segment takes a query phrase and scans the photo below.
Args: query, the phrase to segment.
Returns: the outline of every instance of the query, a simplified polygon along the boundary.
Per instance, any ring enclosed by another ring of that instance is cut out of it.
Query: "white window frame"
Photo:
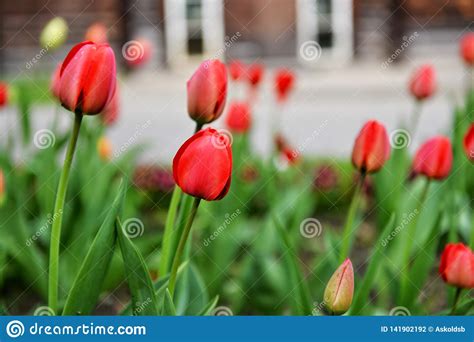
[[[178,67],[194,61],[200,61],[206,58],[223,58],[221,51],[224,47],[224,35],[225,33],[223,0],[202,0],[202,21],[203,51],[203,55],[189,55],[187,49],[187,41],[186,0],[165,0],[164,7],[164,16],[166,40],[166,56],[168,64],[172,67]]]
[[[344,65],[350,62],[353,57],[353,33],[354,29],[353,16],[353,0],[331,0],[332,9],[331,18],[331,22],[333,26],[333,46],[319,49],[319,42],[317,47],[320,51],[316,51],[317,57],[308,56],[304,54],[304,49],[313,43],[318,31],[317,5],[315,0],[297,0],[297,55],[300,62],[304,65],[312,67],[335,67]],[[313,53],[314,51],[307,53]]]

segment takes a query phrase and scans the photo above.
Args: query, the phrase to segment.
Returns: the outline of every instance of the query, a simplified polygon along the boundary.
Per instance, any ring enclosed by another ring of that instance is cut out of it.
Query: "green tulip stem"
[[[166,220],[162,245],[162,250],[159,267],[159,273],[162,275],[168,274],[170,265],[169,262],[170,257],[172,254],[171,249],[173,238],[174,227],[178,211],[178,207],[182,206],[181,201],[182,196],[182,192],[180,188],[175,184],[173,191]],[[199,123],[196,123],[194,134],[198,133],[202,128],[203,124]]]
[[[53,217],[50,245],[49,273],[48,292],[48,306],[53,312],[57,313],[58,305],[58,289],[59,267],[59,257],[61,230],[63,211],[71,166],[78,138],[82,120],[82,113],[76,113],[73,129],[67,149],[56,195]]]
[[[192,208],[187,220],[183,233],[180,238],[179,242],[174,258],[171,271],[168,288],[172,298],[174,293],[175,288],[178,269],[180,265],[182,256],[189,236],[194,219],[198,209],[201,198],[194,198]]]
[[[456,290],[454,299],[452,308],[449,315],[455,315],[455,314],[459,300],[461,296],[462,288],[458,287]]]
[[[428,179],[425,184],[420,197],[419,204],[419,212],[410,223],[407,228],[407,233],[405,241],[404,248],[402,256],[402,263],[400,293],[401,305],[408,305],[407,300],[410,272],[410,256],[413,248],[418,220],[422,212],[423,207],[425,203],[430,185],[430,180]]]
[[[342,263],[348,256],[350,252],[353,237],[356,231],[356,227],[354,227],[354,222],[356,218],[361,197],[362,190],[366,175],[365,172],[362,172],[351,201],[349,209],[344,227],[343,233],[342,246],[340,252],[340,263]]]

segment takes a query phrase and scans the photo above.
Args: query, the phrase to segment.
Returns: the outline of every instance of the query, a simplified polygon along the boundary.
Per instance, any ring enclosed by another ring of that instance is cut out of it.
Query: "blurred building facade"
[[[69,44],[80,42],[89,24],[100,21],[108,27],[111,44],[119,51],[124,43],[139,36],[144,36],[154,43],[155,65],[174,68],[206,58],[241,58],[249,60],[272,57],[289,59],[308,65],[340,65],[358,58],[386,58],[409,39],[414,32],[422,36],[426,49],[416,49],[430,55],[435,47],[451,40],[474,21],[474,0],[137,0],[77,0],[73,1],[55,0],[17,0],[13,2],[1,1],[0,6],[0,65],[3,69],[14,70],[22,67],[39,50],[38,41],[39,32],[48,20],[55,16],[62,16],[68,21],[70,28]]]

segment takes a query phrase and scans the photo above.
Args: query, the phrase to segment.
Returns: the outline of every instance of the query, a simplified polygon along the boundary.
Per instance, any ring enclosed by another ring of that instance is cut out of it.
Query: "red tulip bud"
[[[92,42],[82,42],[73,47],[63,62],[60,74],[60,99],[63,106],[73,112],[92,115],[102,112],[105,107],[111,99],[115,91],[116,83],[116,69],[114,53],[108,44],[96,44]]]
[[[437,136],[426,141],[418,150],[415,156],[413,168],[416,173],[422,174],[431,179],[436,179],[440,180],[448,176],[452,166],[453,156],[451,144],[448,138],[441,136]]]
[[[234,132],[240,133],[244,133],[248,131],[251,125],[251,116],[250,109],[247,103],[243,102],[232,102],[229,108],[226,120],[226,124],[229,129]]]
[[[8,87],[6,83],[0,82],[0,107],[1,107],[7,104],[8,100]]]
[[[444,281],[449,284],[461,288],[474,288],[474,254],[470,249],[470,248],[461,243],[448,243],[446,246],[441,256],[441,260],[439,270],[439,272]]]
[[[87,30],[85,36],[85,41],[91,41],[97,44],[103,44],[108,42],[107,31],[108,31],[104,24],[100,23],[93,23]]]
[[[225,65],[221,62],[217,60],[207,60],[202,63],[187,83],[188,105],[188,112],[191,118],[200,124],[210,123],[218,118],[222,114],[226,100],[227,88],[227,75]]]
[[[243,63],[239,60],[233,60],[229,65],[229,72],[232,80],[236,81],[240,80],[243,76],[245,71],[245,67]]]
[[[53,73],[50,86],[51,93],[58,99],[60,99],[60,74],[62,66],[62,63],[59,63],[56,67],[55,71]]]
[[[254,63],[249,66],[247,70],[247,75],[250,83],[252,87],[256,87],[259,85],[263,78],[264,69],[263,65],[258,63]]]
[[[285,101],[293,87],[295,79],[294,73],[290,70],[286,69],[281,69],[276,72],[275,79],[275,87],[278,101]]]
[[[435,92],[436,86],[436,80],[435,71],[433,66],[427,64],[422,66],[414,72],[409,85],[410,91],[413,96],[418,100],[422,100],[428,98]]]
[[[349,259],[346,259],[335,272],[330,279],[326,287],[324,294],[324,302],[323,302],[325,310],[330,314],[335,315],[342,315],[349,309],[352,303],[354,288],[354,275],[352,263]]]
[[[377,121],[371,120],[364,125],[356,139],[352,154],[352,163],[361,173],[369,173],[378,171],[390,157],[390,145],[387,133],[385,127]]]
[[[474,31],[463,36],[460,46],[461,54],[462,57],[467,64],[471,66],[474,66]]]
[[[186,193],[192,196],[204,199],[209,201],[222,199],[227,193],[230,187],[232,168],[232,153],[230,143],[226,136],[211,128],[207,128],[198,132],[190,138],[181,146],[173,160],[173,176],[177,185]]]
[[[474,162],[474,123],[472,123],[465,136],[463,141],[464,145],[465,152],[467,156],[470,160],[472,162]]]

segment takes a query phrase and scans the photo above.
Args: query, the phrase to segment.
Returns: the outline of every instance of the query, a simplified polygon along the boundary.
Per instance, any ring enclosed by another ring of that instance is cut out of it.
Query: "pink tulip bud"
[[[423,100],[428,98],[433,95],[436,89],[436,78],[435,71],[432,65],[427,64],[422,66],[414,72],[409,85],[410,91],[413,96],[418,100]]]
[[[441,136],[437,136],[427,141],[420,147],[415,155],[413,163],[413,170],[418,174],[422,174],[431,179],[441,180],[447,177],[451,171],[453,160],[453,155],[451,143],[447,137]]]
[[[204,124],[209,123],[219,118],[223,111],[226,99],[227,91],[227,72],[224,64],[217,60],[208,60],[203,62],[192,76],[187,83],[188,107],[188,115],[199,124]]]
[[[382,124],[375,120],[370,120],[364,125],[356,139],[353,149],[352,160],[353,165],[361,172],[366,173],[364,172],[370,173],[375,172],[382,168],[385,163],[389,158],[390,154],[390,144],[386,130]]]
[[[324,294],[324,307],[327,312],[332,315],[342,315],[349,309],[352,303],[354,288],[354,275],[352,263],[349,259],[346,259],[335,272],[330,279],[326,287]]]

